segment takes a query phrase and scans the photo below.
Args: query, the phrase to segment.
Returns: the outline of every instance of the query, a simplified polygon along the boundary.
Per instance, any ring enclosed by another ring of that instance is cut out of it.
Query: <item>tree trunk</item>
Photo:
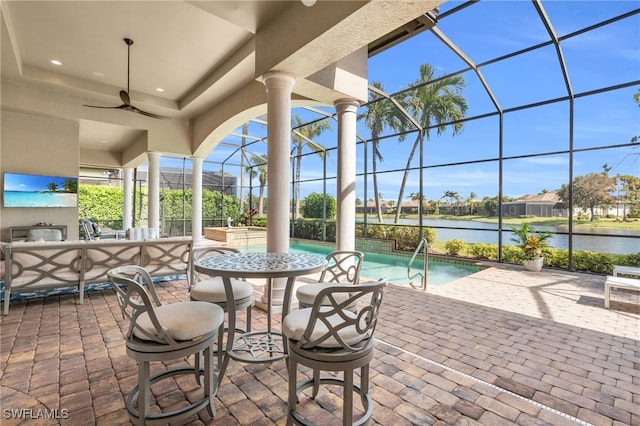
[[[294,187],[295,187],[294,196],[294,206],[295,204],[294,213],[294,219],[299,217],[300,203],[300,184],[301,164],[302,144],[298,143],[296,150],[297,155],[294,159],[295,165],[295,179],[296,179]]]
[[[383,223],[382,213],[380,204],[378,187],[377,176],[377,163],[376,159],[377,145],[378,141],[376,139],[373,143],[372,156],[372,168],[374,191],[374,197],[376,209],[377,214],[379,223]]]
[[[244,136],[248,134],[248,123],[244,123],[242,127],[243,137],[242,135],[241,144],[240,169],[241,171],[245,171],[246,168],[244,151],[246,146],[246,137]],[[245,209],[245,172],[240,172],[240,212],[243,212]]]
[[[418,136],[415,141],[407,161],[398,197],[397,204],[396,214],[395,215],[394,222],[396,225],[399,221],[400,212],[400,208],[404,194],[404,191],[408,177],[410,165],[413,157],[418,146],[420,136]]]
[[[264,186],[265,185],[261,184],[259,190],[259,204],[258,211],[259,215],[263,216],[264,198]]]

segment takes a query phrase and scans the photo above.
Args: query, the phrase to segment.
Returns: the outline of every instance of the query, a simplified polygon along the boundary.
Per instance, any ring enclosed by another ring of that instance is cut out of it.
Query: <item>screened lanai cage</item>
[[[378,236],[381,223],[389,229],[404,226],[435,230],[435,248],[455,239],[494,253],[500,261],[503,247],[511,243],[511,227],[526,222],[554,233],[549,245],[569,252],[567,268],[571,269],[575,252],[632,254],[640,252],[640,7],[638,1],[448,1],[393,34],[369,44],[369,101],[358,110],[356,205],[358,236]],[[264,117],[256,117],[226,136],[204,161],[204,172],[223,176],[218,189],[236,201],[218,200],[221,206],[212,217],[202,214],[206,225],[251,224],[268,213],[267,124]],[[337,123],[333,107],[312,107],[292,109],[291,178],[291,214],[294,234],[298,222],[312,216],[326,224],[320,238],[330,239],[331,213],[318,217],[304,210],[306,205],[320,196],[323,202],[336,197]],[[190,168],[190,161],[165,159],[163,165]],[[191,216],[187,200],[184,221]]]

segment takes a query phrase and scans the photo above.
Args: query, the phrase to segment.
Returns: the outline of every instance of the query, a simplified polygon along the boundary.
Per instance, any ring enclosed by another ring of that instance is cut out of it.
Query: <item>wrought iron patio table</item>
[[[229,357],[240,361],[257,363],[262,362],[272,362],[286,357],[286,346],[280,330],[273,330],[272,323],[272,281],[276,278],[287,278],[284,295],[282,310],[282,319],[288,312],[291,301],[291,296],[296,277],[321,271],[326,265],[326,259],[322,256],[310,254],[284,253],[248,252],[244,253],[229,253],[200,259],[194,263],[195,270],[210,276],[220,276],[224,282],[227,301],[227,306],[233,306],[234,300],[230,278],[264,278],[267,282],[265,290],[267,297],[267,329],[243,333],[235,337],[236,320],[235,315],[235,310],[229,309],[228,337],[219,377],[222,378],[228,364]]]

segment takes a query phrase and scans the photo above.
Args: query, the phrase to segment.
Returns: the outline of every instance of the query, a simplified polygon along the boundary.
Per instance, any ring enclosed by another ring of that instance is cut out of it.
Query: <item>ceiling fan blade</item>
[[[122,90],[119,92],[120,96],[121,100],[122,100],[124,105],[131,105],[130,99],[129,95],[127,91]]]
[[[147,116],[152,118],[161,119],[169,119],[169,117],[164,116],[148,112],[131,105],[130,108],[131,111]]]
[[[119,93],[120,99],[122,100],[123,104],[119,106],[111,107],[106,106],[86,105],[83,106],[95,108],[110,109],[121,109],[130,111],[138,113],[152,118],[159,119],[169,119],[169,117],[164,116],[144,111],[131,105],[131,100],[129,94],[130,66],[130,48],[134,41],[126,37],[124,40],[127,47],[127,90],[121,90]]]
[[[127,105],[114,106],[101,106],[93,105],[83,104],[83,106],[88,107],[94,108],[109,109],[126,109],[127,107]]]

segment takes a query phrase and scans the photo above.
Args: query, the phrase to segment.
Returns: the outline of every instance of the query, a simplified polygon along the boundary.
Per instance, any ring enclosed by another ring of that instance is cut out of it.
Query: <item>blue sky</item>
[[[55,183],[59,189],[64,188],[64,182],[69,179],[76,180],[76,178],[51,176],[4,173],[4,189],[10,191],[39,191],[48,190],[49,184],[51,183]]]
[[[504,113],[503,130],[503,194],[512,197],[560,188],[569,178],[567,149],[570,143],[570,102],[564,101],[519,111],[511,111],[521,106],[568,96],[555,48],[551,44],[515,57],[490,63],[485,62],[549,41],[549,36],[531,1],[484,1],[447,16],[447,12],[461,2],[448,2],[441,6],[437,28],[477,66]],[[640,14],[635,14],[619,22],[574,36],[575,31],[640,8],[639,1],[543,1],[542,5],[560,42],[572,91],[577,97],[574,103],[573,148],[581,151],[574,154],[574,176],[601,171],[606,163],[611,169],[610,174],[640,175],[639,146],[593,149],[628,143],[634,135],[640,135],[640,109],[633,99],[639,85],[588,96],[592,91],[640,80]],[[465,199],[472,191],[479,198],[498,195],[499,116],[494,115],[465,123],[462,133],[454,136],[448,131],[439,136],[433,131],[424,147],[424,192],[428,199],[440,199],[445,191],[456,191]],[[426,31],[369,59],[369,82],[380,81],[387,93],[395,93],[417,79],[420,64],[429,63],[436,71],[436,77],[466,69],[467,65],[430,32]],[[415,134],[409,134],[403,143],[394,138],[384,139],[379,145],[384,160],[378,164],[380,192],[385,200],[396,200],[402,174]],[[465,80],[464,95],[468,104],[467,117],[496,114],[496,107],[473,70],[460,74]],[[322,178],[322,165],[317,155],[303,158],[302,180]],[[214,164],[205,163],[205,168],[220,170],[220,161],[227,159],[233,149],[220,145],[208,157]],[[333,129],[320,136],[317,141],[328,148],[336,147],[337,125],[333,122]],[[359,177],[357,183],[358,198],[373,198],[373,183],[368,179],[366,195],[363,179]],[[412,171],[404,197],[419,190],[419,174]],[[322,182],[305,182],[301,186],[302,197],[309,193],[322,191]],[[235,174],[240,172],[238,155],[226,161],[225,171]],[[329,177],[335,177],[336,151],[328,156],[327,171]],[[358,145],[357,172],[363,173],[365,161],[363,145]],[[295,109],[292,113],[311,121],[321,115],[305,110]],[[259,137],[266,137],[266,128],[259,124],[251,123],[251,133]],[[258,143],[251,146],[253,153],[266,153],[266,144]],[[365,139],[370,137],[369,131],[359,122],[357,133]],[[223,142],[239,144],[239,137],[228,136]],[[328,192],[335,194],[335,179],[327,183]],[[333,108],[323,108],[325,112],[334,113]],[[410,166],[419,166],[417,157]],[[369,150],[368,167],[370,172],[371,162]],[[475,164],[464,163],[478,160],[483,161]],[[532,154],[539,156],[515,158]]]

